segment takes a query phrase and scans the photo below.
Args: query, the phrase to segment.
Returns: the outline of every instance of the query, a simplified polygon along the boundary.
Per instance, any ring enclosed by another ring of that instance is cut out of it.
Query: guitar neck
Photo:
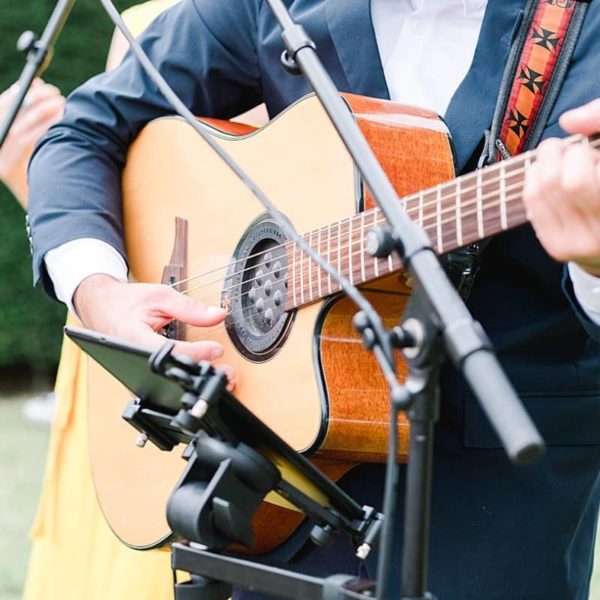
[[[516,157],[402,198],[401,202],[408,215],[426,231],[436,252],[440,255],[526,223],[527,219],[522,197],[526,172],[536,159],[536,151],[530,151]],[[385,259],[377,259],[366,251],[366,235],[370,230],[387,222],[380,208],[375,208],[303,235],[304,241],[353,284],[359,285],[399,271],[403,266],[396,253]],[[287,247],[289,287],[286,309],[292,309],[313,302],[340,291],[342,287],[305,254],[296,243],[288,242]],[[600,136],[589,138],[574,136],[565,140],[565,144],[589,143],[597,147]]]

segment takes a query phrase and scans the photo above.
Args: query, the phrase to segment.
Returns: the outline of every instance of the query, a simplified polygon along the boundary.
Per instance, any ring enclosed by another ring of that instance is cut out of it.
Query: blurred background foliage
[[[32,280],[29,251],[24,228],[24,213],[8,191],[0,183],[0,378],[4,382],[10,381],[51,378],[57,363],[61,340],[61,330],[65,316],[64,307],[46,298],[40,289],[32,289]],[[94,74],[103,70],[113,28],[111,23],[97,0],[78,0],[56,46],[53,61],[43,77],[56,85],[66,94]],[[31,30],[40,35],[55,5],[53,0],[0,0],[0,90],[4,90],[17,79],[24,64],[24,57],[15,50],[16,41],[23,30]],[[117,6],[121,11],[136,3],[130,0],[121,0]]]

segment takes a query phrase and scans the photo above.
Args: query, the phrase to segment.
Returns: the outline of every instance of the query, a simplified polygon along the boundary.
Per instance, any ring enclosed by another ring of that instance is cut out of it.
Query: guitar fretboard
[[[400,200],[409,216],[426,231],[436,252],[443,254],[523,224],[527,221],[522,195],[526,171],[535,160],[536,152],[532,151],[456,179],[405,197]],[[380,208],[375,208],[303,235],[304,241],[353,284],[359,285],[399,271],[403,265],[395,254],[387,259],[377,259],[366,251],[366,238],[368,231],[387,222]],[[287,242],[286,249],[288,261],[288,294],[286,304],[288,310],[313,302],[340,291],[341,287],[327,272],[323,270],[293,242]],[[600,140],[598,135],[590,138],[574,136],[565,140],[566,144],[593,142],[595,147]]]

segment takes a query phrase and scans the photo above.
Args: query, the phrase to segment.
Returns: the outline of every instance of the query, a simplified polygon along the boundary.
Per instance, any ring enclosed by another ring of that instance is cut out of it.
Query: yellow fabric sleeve
[[[88,457],[87,420],[87,379],[86,358],[74,343],[64,338],[55,390],[58,398],[58,413],[52,427],[42,493],[37,515],[31,531],[33,543],[23,600],[170,600],[173,596],[173,584],[169,551],[159,550],[143,552],[132,550],[121,543],[112,532],[102,514],[95,495]],[[152,0],[124,12],[125,21],[137,36],[160,13],[174,4],[178,0]],[[72,325],[78,323],[72,315],[66,322]]]

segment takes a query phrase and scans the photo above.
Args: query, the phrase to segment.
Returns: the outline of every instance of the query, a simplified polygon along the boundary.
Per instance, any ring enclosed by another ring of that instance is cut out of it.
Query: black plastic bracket
[[[196,455],[189,461],[186,469],[167,505],[167,520],[173,531],[186,539],[203,544],[210,549],[222,549],[235,542],[251,548],[253,542],[252,518],[267,493],[276,487],[280,477],[279,471],[266,459],[243,443],[234,448],[232,444],[210,437],[202,432],[195,441]]]

